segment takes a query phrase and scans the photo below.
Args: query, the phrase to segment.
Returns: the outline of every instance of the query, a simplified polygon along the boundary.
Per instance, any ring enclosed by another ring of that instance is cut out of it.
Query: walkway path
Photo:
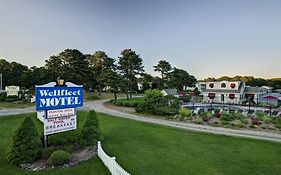
[[[99,100],[97,101],[89,101],[84,103],[84,108],[83,106],[82,110],[89,110],[94,109],[98,112],[104,113],[120,117],[144,122],[157,124],[172,127],[188,130],[199,132],[205,132],[209,133],[216,134],[231,136],[243,137],[259,139],[264,140],[274,141],[277,142],[281,142],[281,135],[276,133],[266,132],[261,131],[241,130],[231,129],[227,128],[215,127],[201,125],[174,121],[147,117],[144,114],[143,116],[131,114],[126,113],[111,109],[107,108],[102,104],[108,100]],[[0,110],[0,116],[11,115],[25,113],[35,112],[35,107],[28,107],[30,108],[18,109],[8,109]]]

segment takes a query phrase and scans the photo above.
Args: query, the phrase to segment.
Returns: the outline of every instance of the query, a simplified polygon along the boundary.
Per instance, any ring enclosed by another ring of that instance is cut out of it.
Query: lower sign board
[[[72,116],[60,117],[57,118],[47,119],[44,120],[44,135],[48,135],[57,133],[66,131],[75,130],[77,127],[76,115]]]
[[[73,108],[66,108],[64,109],[59,109],[51,110],[47,110],[47,119],[50,119],[60,117],[71,116],[75,115],[75,109]]]

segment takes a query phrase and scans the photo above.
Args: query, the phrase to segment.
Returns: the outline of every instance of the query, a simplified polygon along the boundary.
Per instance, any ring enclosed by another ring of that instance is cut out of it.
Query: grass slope
[[[191,174],[210,175],[214,174],[216,175],[225,174],[229,175],[264,174],[276,175],[281,173],[281,144],[277,143],[257,140],[231,137],[192,132],[156,125],[144,123],[118,118],[103,114],[99,114],[99,120],[104,138],[103,145],[104,149],[109,155],[117,157],[117,161],[125,169],[132,174],[137,175],[145,174],[146,175],[180,175]],[[21,170],[8,164],[4,156],[7,147],[11,141],[11,138],[16,128],[20,123],[24,117],[32,114],[26,114],[17,116],[0,118],[0,174],[27,174],[49,174],[54,174],[58,175],[63,174],[109,174],[99,159],[95,158],[81,164],[72,168],[61,170],[51,170],[39,172],[30,172]],[[78,121],[79,127],[83,124],[86,112],[79,112]],[[41,124],[38,120],[35,124],[42,130]]]
[[[183,175],[188,174],[209,175],[213,174],[217,175],[224,174],[230,175],[265,174],[276,175],[281,173],[281,144],[277,143],[257,140],[214,135],[210,134],[192,132],[156,125],[143,123],[111,117],[112,116],[102,115],[107,117],[100,117],[100,122],[105,138],[103,143],[105,151],[117,157],[117,161],[129,172],[133,174],[138,174],[153,175],[158,174]]]

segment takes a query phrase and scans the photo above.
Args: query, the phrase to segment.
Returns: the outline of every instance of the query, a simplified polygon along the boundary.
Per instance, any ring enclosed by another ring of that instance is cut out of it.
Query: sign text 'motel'
[[[57,109],[72,108],[79,107],[83,106],[83,88],[81,87],[36,87],[36,111],[43,110]]]

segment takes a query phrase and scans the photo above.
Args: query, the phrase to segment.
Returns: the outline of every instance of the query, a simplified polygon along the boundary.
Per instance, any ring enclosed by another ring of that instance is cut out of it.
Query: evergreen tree
[[[98,142],[97,141],[101,139],[101,131],[99,125],[98,119],[95,111],[94,110],[90,110],[92,111],[89,111],[88,115],[81,132],[82,132],[82,144],[87,146],[94,145]]]
[[[42,148],[42,144],[40,140],[40,137],[37,131],[37,129],[34,123],[31,119],[30,117],[27,117],[22,123],[20,127],[16,130],[14,137],[13,135],[13,140],[11,144],[8,148],[6,153],[6,157],[10,163],[14,164],[15,165],[19,165],[25,163],[30,163],[40,157]]]

